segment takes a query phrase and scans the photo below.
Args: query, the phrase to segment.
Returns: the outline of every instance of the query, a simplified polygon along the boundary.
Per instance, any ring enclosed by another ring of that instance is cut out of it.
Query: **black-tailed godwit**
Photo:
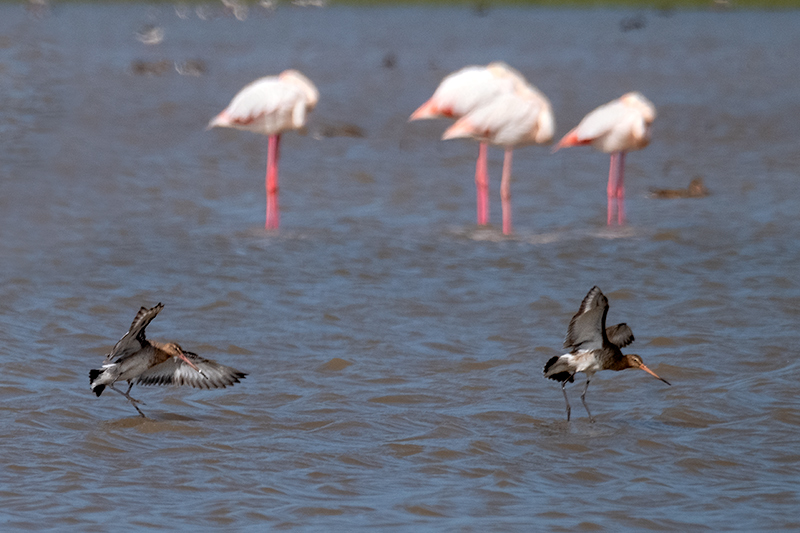
[[[608,301],[599,288],[595,285],[583,300],[577,313],[572,317],[564,343],[564,348],[571,349],[570,353],[552,357],[544,366],[544,376],[561,383],[567,410],[567,418],[569,422],[571,410],[565,389],[566,383],[574,381],[574,376],[578,371],[586,374],[587,380],[581,399],[592,423],[594,420],[585,401],[585,397],[590,381],[596,372],[603,370],[613,370],[618,371],[630,368],[641,369],[667,384],[671,384],[644,365],[640,356],[633,354],[623,354],[620,349],[635,341],[632,331],[627,324],[623,323],[606,328],[606,318],[609,307]]]
[[[116,344],[100,369],[92,369],[89,374],[91,389],[99,397],[106,387],[125,396],[143,418],[145,415],[136,404],[143,403],[131,397],[129,393],[134,384],[147,385],[187,385],[197,388],[211,389],[227,387],[242,380],[247,374],[183,350],[178,344],[153,342],[146,339],[145,329],[164,306],[160,303],[154,307],[149,309],[142,307],[133,321],[129,330]],[[128,381],[129,386],[125,393],[112,386],[118,381]]]

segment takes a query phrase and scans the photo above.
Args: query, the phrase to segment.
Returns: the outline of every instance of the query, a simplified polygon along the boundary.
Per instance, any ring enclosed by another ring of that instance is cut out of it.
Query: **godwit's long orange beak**
[[[638,367],[641,369],[670,386],[672,385],[666,380],[658,376],[658,375],[643,364],[642,364]]]

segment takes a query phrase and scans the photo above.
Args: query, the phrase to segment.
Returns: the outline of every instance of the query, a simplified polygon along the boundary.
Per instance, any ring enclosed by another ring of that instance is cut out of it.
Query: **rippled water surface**
[[[796,12],[684,12],[418,8],[251,8],[244,21],[217,7],[67,5],[38,13],[4,4],[0,8],[0,357],[0,490],[4,528],[91,531],[134,529],[518,531],[769,530],[800,529],[800,412],[797,347],[800,292],[800,62],[800,15]],[[450,70],[500,59],[516,67],[552,99],[560,135],[594,107],[637,88],[659,107],[652,146],[628,156],[628,227],[605,228],[607,156],[582,147],[551,154],[545,146],[519,149],[514,159],[515,236],[503,237],[498,229],[501,150],[491,149],[492,227],[475,227],[474,142],[439,142],[445,121],[406,122]],[[139,306],[166,305],[148,329],[149,338],[178,341],[184,348],[250,373],[240,385],[220,391],[134,387],[150,419],[140,419],[118,394],[91,395],[87,375],[126,331]],[[317,84],[322,96],[305,135],[287,134],[282,142],[282,228],[273,234],[263,231],[265,137],[203,127],[246,82],[290,67],[301,69]],[[597,283],[610,299],[609,323],[628,322],[637,336],[632,349],[673,387],[637,371],[598,373],[586,397],[598,422],[590,424],[579,401],[583,378],[568,387],[574,420],[567,424],[559,385],[541,377],[543,362],[560,352],[567,323],[589,288]],[[651,188],[681,188],[700,175],[712,194],[706,198],[663,200],[647,197]],[[164,30],[161,44],[145,45],[136,38],[151,25]]]

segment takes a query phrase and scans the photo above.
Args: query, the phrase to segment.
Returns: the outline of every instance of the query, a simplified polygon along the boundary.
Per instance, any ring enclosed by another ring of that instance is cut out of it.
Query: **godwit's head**
[[[279,79],[295,85],[305,93],[306,97],[306,107],[308,111],[314,109],[319,99],[319,92],[315,85],[302,73],[293,69],[283,71],[279,76]]]
[[[646,366],[644,364],[641,357],[636,354],[626,354],[625,357],[626,358],[627,368],[641,369],[646,372],[670,386],[672,385],[666,380],[660,377]]]

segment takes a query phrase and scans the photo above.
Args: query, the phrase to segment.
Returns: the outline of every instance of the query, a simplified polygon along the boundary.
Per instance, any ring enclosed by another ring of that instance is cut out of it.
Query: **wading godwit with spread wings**
[[[185,351],[176,343],[162,343],[148,340],[145,335],[145,329],[164,306],[160,303],[154,307],[149,309],[142,307],[137,314],[129,330],[116,344],[100,369],[94,369],[89,372],[91,390],[99,397],[106,387],[125,396],[141,416],[145,416],[138,406],[141,402],[131,397],[129,393],[134,384],[147,385],[187,385],[197,388],[210,389],[225,388],[241,381],[247,374],[201,357],[194,353]],[[113,384],[119,381],[127,381],[129,385],[126,393],[116,389]]]
[[[571,410],[565,388],[566,383],[573,382],[576,372],[584,372],[587,379],[581,399],[592,423],[594,421],[585,399],[589,384],[595,373],[602,370],[624,370],[629,368],[640,369],[669,385],[670,383],[645,366],[640,356],[633,354],[623,354],[620,349],[635,341],[632,331],[627,324],[623,323],[606,328],[606,317],[609,307],[608,300],[596,285],[589,292],[582,302],[578,311],[570,321],[563,348],[572,350],[568,354],[552,357],[544,366],[544,377],[560,382],[566,403],[567,421],[569,421]]]

